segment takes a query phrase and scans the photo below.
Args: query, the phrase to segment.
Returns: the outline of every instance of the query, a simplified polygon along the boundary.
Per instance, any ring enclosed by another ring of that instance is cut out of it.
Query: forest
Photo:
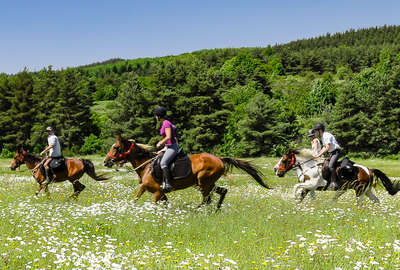
[[[377,156],[400,159],[400,26],[384,26],[354,30],[264,47],[246,48],[209,49],[173,56],[127,60],[118,58],[85,66],[56,70],[50,66],[37,72],[32,72],[26,69],[16,74],[0,74],[0,152],[3,157],[10,156],[17,147],[22,145],[38,154],[46,144],[45,126],[53,126],[61,142],[64,155],[103,153],[110,147],[117,132],[141,142],[154,145],[159,138],[158,127],[152,112],[156,106],[163,105],[169,109],[168,118],[177,125],[180,145],[189,153],[207,152],[245,157],[266,156],[276,156],[291,147],[311,147],[306,132],[317,122],[325,123],[327,130],[335,135],[345,152],[354,156],[367,157]]]

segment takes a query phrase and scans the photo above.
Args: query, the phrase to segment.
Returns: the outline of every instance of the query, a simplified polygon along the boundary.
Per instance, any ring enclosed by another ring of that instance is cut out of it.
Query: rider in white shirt
[[[314,130],[315,134],[320,136],[322,138],[323,148],[313,157],[317,158],[323,155],[328,152],[330,159],[329,165],[330,175],[330,182],[328,179],[325,189],[332,183],[332,187],[336,190],[339,186],[338,181],[338,177],[336,173],[335,166],[336,163],[341,156],[341,149],[339,145],[334,136],[330,133],[325,131],[325,126],[321,123],[315,124]]]
[[[312,129],[311,128],[308,132],[307,136],[309,137],[311,141],[312,149],[314,155],[318,154],[321,150],[321,144],[318,138],[315,137],[314,130]]]
[[[53,158],[60,158],[61,156],[61,147],[59,141],[57,137],[54,133],[54,131],[52,127],[47,127],[46,130],[48,134],[48,139],[47,137],[48,143],[48,147],[47,147],[39,154],[42,155],[48,152],[49,152],[49,155],[45,158],[44,165],[46,173],[46,178],[42,185],[48,185],[51,181],[50,177],[51,179],[49,164],[51,162]]]

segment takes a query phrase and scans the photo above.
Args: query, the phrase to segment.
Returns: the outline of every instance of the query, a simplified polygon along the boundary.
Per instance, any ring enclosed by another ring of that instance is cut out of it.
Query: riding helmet
[[[320,123],[318,123],[314,126],[313,130],[320,130],[325,131],[325,127],[324,124]]]
[[[46,128],[46,131],[53,131],[53,128],[49,126]]]
[[[154,110],[154,115],[161,117],[165,117],[167,113],[167,109],[165,107],[161,106],[160,106],[155,109]]]
[[[310,129],[307,134],[308,137],[313,137],[314,135],[314,129]]]

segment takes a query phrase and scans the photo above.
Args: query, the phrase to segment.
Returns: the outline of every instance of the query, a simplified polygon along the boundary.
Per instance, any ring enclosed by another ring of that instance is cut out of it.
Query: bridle
[[[107,153],[107,156],[114,162],[116,158],[126,161],[128,157],[134,148],[135,144],[132,142],[131,141],[131,145],[127,151],[123,153],[118,153],[119,152],[119,148],[114,146],[112,147],[117,150],[117,153],[115,155],[113,155],[109,153]]]
[[[281,161],[279,164],[278,169],[284,173],[285,173],[290,170],[294,168],[295,163],[296,159],[294,154],[292,152],[288,153],[291,155],[291,161],[288,167],[286,168],[281,165]]]
[[[279,164],[278,169],[284,173],[285,173],[297,167],[302,171],[302,175],[303,174],[305,173],[302,167],[302,165],[303,165],[310,161],[314,160],[313,158],[306,160],[302,162],[300,162],[296,164],[296,160],[295,155],[293,152],[288,153],[291,155],[291,159],[290,163],[287,168],[286,168],[281,165],[281,161]],[[308,168],[307,172],[310,169],[316,167],[314,166],[318,166],[318,164]]]
[[[26,155],[27,155],[27,152],[26,151],[22,151],[24,152],[20,153],[20,156],[22,153],[22,158],[17,159],[13,159],[16,161],[16,165],[20,166],[20,165],[24,164]]]
[[[127,151],[123,153],[118,153],[119,149],[119,147],[117,147],[113,146],[113,148],[117,150],[117,153],[114,155],[107,153],[107,156],[112,160],[110,161],[115,162],[115,158],[116,160],[117,158],[121,160],[126,161],[128,160],[128,157],[134,148],[135,145],[134,142],[131,142],[131,145]],[[142,164],[132,170],[136,170],[135,171],[141,168],[145,165],[154,160],[158,157],[158,155],[154,157],[142,163]]]

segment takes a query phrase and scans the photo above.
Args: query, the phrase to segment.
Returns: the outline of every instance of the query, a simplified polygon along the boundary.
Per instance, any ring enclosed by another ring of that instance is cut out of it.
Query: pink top
[[[171,139],[166,142],[165,144],[166,146],[177,143],[176,140],[176,126],[172,124],[169,120],[164,120],[162,124],[162,126],[160,130],[160,135],[163,135],[161,136],[166,137],[165,129],[167,128],[171,128]]]

